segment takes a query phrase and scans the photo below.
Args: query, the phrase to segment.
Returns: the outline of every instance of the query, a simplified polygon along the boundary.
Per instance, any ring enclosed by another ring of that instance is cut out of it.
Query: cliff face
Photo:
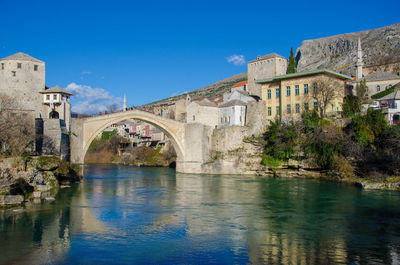
[[[367,74],[374,70],[384,70],[398,74],[400,62],[400,22],[386,27],[370,30],[333,36],[324,38],[303,41],[301,46],[296,50],[296,59],[298,62],[298,72],[325,68],[326,69],[334,70],[349,75],[355,75],[355,66],[357,58],[357,50],[358,38],[361,39],[362,44],[364,67]],[[375,65],[381,65],[378,69]]]

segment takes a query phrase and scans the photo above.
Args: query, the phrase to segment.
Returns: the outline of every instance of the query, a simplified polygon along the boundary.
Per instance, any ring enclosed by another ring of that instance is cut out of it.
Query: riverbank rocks
[[[355,184],[358,187],[368,190],[400,190],[400,181],[398,182],[379,182],[361,181],[356,181]]]
[[[60,184],[66,185],[80,180],[77,169],[73,168],[69,163],[61,160],[57,157],[29,157],[28,159],[20,157],[8,158],[0,159],[0,195],[5,196],[21,196],[19,197],[10,197],[6,199],[3,198],[3,204],[11,200],[19,204],[24,200],[31,198],[37,200],[48,197],[49,198],[54,198],[58,191]],[[20,203],[19,201],[22,196],[22,200]]]
[[[24,197],[21,195],[1,195],[0,198],[0,206],[12,206],[21,205],[24,200]]]

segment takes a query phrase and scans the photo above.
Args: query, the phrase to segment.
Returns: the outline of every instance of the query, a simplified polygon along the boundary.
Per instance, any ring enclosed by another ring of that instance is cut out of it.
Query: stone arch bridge
[[[143,111],[137,110],[129,110],[120,112],[92,117],[72,119],[71,126],[71,162],[76,163],[83,164],[85,155],[92,141],[106,128],[115,123],[129,119],[135,119],[143,121],[153,125],[163,131],[170,139],[177,155],[176,168],[177,172],[188,173],[201,173],[201,165],[209,159],[212,128],[199,124],[189,124],[166,118]]]

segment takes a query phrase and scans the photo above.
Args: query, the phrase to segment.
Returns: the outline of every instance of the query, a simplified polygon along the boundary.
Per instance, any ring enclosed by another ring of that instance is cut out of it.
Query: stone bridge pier
[[[78,118],[72,119],[71,126],[71,134],[70,138],[71,146],[71,163],[83,164],[85,155],[92,141],[106,128],[115,123],[129,119],[135,119],[143,121],[153,125],[163,131],[169,138],[177,154],[176,171],[183,173],[202,173],[201,169],[204,162],[210,160],[211,140],[212,128],[201,124],[188,124],[165,118],[146,112],[138,110],[127,111],[85,118]]]

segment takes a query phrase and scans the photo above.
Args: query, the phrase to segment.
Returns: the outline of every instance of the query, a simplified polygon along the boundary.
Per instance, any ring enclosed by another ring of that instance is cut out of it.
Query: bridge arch
[[[119,112],[116,113],[80,119],[74,119],[71,130],[73,135],[72,139],[76,142],[71,144],[71,158],[72,162],[84,163],[84,158],[89,147],[93,140],[105,129],[115,123],[129,119],[134,119],[143,121],[152,125],[158,128],[168,136],[174,148],[177,155],[177,162],[184,160],[184,123],[164,118],[147,112],[136,110],[129,111]]]

